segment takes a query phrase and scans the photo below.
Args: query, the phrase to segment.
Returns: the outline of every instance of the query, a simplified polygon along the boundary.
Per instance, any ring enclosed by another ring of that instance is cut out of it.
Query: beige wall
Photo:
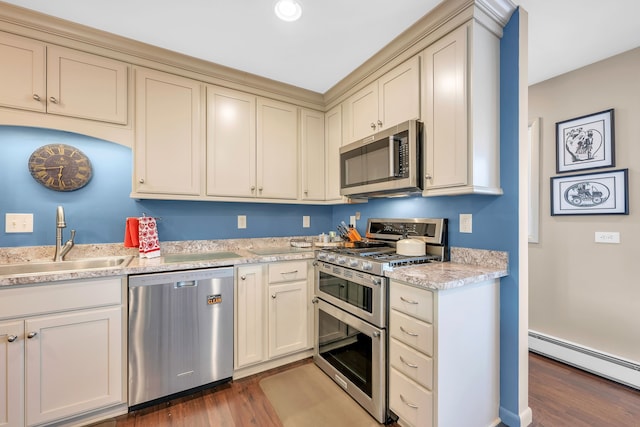
[[[541,159],[540,170],[540,225],[539,244],[529,244],[529,285],[530,329],[606,353],[639,362],[640,358],[640,47],[611,58],[529,87],[529,119],[540,118]],[[550,177],[556,176],[555,123],[604,110],[614,107],[615,131],[615,169],[629,168],[629,215],[563,216],[550,216]],[[594,243],[595,231],[620,231],[621,244]]]

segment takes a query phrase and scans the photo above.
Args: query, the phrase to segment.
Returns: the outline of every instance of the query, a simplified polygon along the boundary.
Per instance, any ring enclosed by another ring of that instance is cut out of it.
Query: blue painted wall
[[[131,188],[132,156],[130,149],[113,143],[70,133],[41,129],[0,126],[0,145],[3,155],[0,161],[0,213],[3,225],[5,213],[34,213],[34,233],[6,234],[3,226],[0,234],[0,247],[51,245],[55,243],[55,206],[64,205],[69,227],[77,230],[77,243],[122,243],[125,217],[144,214],[162,218],[158,226],[160,237],[164,241],[303,235],[314,235],[331,230],[341,221],[349,222],[349,217],[360,211],[358,229],[362,234],[368,217],[449,217],[450,242],[452,246],[508,251],[510,262],[510,275],[501,281],[501,415],[505,424],[515,427],[520,425],[518,410],[518,240],[518,11],[507,25],[501,44],[501,184],[504,196],[468,196],[371,200],[365,204],[326,206],[174,201],[138,201],[128,198]],[[93,160],[94,177],[86,187],[75,192],[61,193],[46,189],[32,179],[27,168],[27,160],[34,149],[42,145],[59,142],[77,146]],[[473,214],[473,234],[458,233],[460,212]],[[248,229],[237,230],[237,215],[247,215]],[[311,228],[302,228],[302,215],[311,215]]]
[[[55,245],[55,212],[58,205],[64,206],[68,229],[77,229],[76,243],[115,243],[123,241],[125,217],[145,215],[162,218],[157,227],[160,238],[165,241],[304,235],[315,235],[330,229],[332,208],[328,206],[183,201],[139,200],[130,199],[132,167],[132,153],[130,148],[78,134],[44,129],[7,126],[0,126],[0,146],[3,154],[0,160],[0,214],[2,226],[0,234],[0,247]],[[94,175],[87,186],[72,192],[56,192],[45,188],[32,178],[27,167],[28,158],[36,148],[49,143],[64,143],[80,148],[92,161]],[[5,233],[5,213],[34,213],[34,233]],[[247,229],[237,229],[237,215],[247,215]],[[311,228],[302,228],[302,215],[311,216]],[[69,234],[65,230],[65,240]]]

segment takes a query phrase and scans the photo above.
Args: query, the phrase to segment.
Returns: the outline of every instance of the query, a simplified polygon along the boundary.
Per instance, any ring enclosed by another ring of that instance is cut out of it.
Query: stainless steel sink
[[[114,256],[112,257],[90,258],[55,262],[53,261],[6,264],[0,265],[0,276],[20,275],[53,272],[80,271],[98,269],[122,268],[127,266],[133,258],[133,256]]]
[[[241,256],[236,253],[232,252],[211,252],[207,253],[184,253],[164,254],[164,260],[166,263],[185,262],[205,261],[214,260],[234,258],[240,258]]]

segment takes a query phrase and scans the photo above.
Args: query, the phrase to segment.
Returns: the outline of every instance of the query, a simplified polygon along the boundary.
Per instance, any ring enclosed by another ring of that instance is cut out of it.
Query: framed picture
[[[628,214],[628,169],[621,169],[612,171],[565,176],[551,177],[551,215],[595,215]]]
[[[614,151],[614,110],[610,109],[601,112],[556,123],[556,135],[557,173],[600,168],[615,166]]]

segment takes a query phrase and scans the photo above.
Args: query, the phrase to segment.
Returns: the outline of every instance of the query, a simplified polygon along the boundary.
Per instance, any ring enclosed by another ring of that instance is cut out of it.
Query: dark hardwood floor
[[[529,405],[533,412],[534,421],[531,427],[640,427],[640,391],[619,384],[530,352],[529,391]],[[189,396],[127,414],[99,424],[100,427],[209,427],[242,427],[246,426],[275,427],[283,426],[258,384],[262,378],[292,367],[312,362],[308,359],[300,362],[243,379]],[[389,427],[398,427],[394,423]]]

